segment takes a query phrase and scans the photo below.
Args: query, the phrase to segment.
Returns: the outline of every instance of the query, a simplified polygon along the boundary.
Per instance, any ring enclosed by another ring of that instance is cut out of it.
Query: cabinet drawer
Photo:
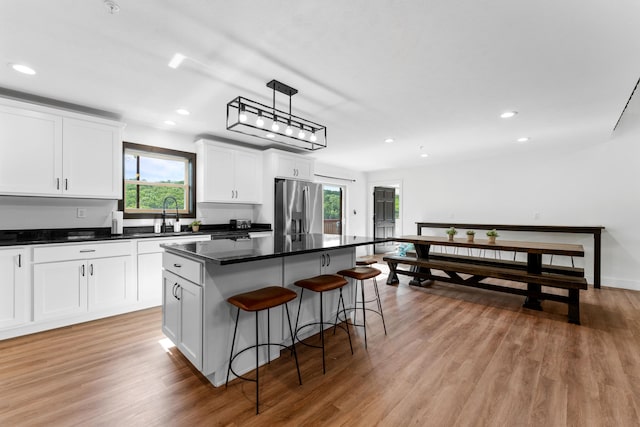
[[[163,267],[164,269],[199,285],[202,283],[202,264],[197,261],[178,256],[174,254],[165,252],[163,255]]]
[[[81,244],[50,245],[33,248],[33,262],[37,263],[52,262],[79,259],[89,259],[106,257],[125,256],[131,255],[131,244],[129,240],[125,242],[103,243]]]
[[[147,239],[137,241],[137,246],[138,250],[138,254],[153,253],[160,253],[164,251],[160,246],[162,244],[179,244],[191,242],[196,241],[204,241],[211,240],[209,235],[198,235],[196,236],[177,237],[171,238]]]

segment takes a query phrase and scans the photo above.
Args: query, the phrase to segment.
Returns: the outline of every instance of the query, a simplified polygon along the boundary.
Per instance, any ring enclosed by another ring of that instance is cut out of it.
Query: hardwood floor
[[[389,335],[383,335],[381,320],[371,315],[368,330],[369,350],[365,352],[361,330],[354,341],[354,356],[349,353],[346,333],[327,334],[327,373],[323,376],[319,351],[299,345],[303,385],[299,387],[292,360],[287,353],[261,370],[261,415],[255,416],[255,383],[236,381],[227,388],[215,388],[196,372],[176,348],[162,349],[161,309],[152,309],[0,342],[0,426],[129,426],[260,425],[519,426],[638,426],[640,417],[640,292],[606,288],[582,292],[582,327],[566,323],[566,304],[543,302],[544,313],[522,309],[522,297],[435,283],[427,289],[409,287],[405,277],[397,288],[380,284]]]

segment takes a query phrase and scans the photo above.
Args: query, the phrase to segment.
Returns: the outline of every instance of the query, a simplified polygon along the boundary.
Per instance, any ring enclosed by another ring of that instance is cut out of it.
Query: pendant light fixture
[[[265,85],[273,90],[273,105],[269,106],[240,96],[227,103],[227,130],[254,136],[301,149],[312,151],[327,147],[326,127],[306,119],[293,115],[291,99],[298,91],[291,87],[273,79]],[[275,101],[276,91],[284,94],[289,97],[289,112],[277,109]]]

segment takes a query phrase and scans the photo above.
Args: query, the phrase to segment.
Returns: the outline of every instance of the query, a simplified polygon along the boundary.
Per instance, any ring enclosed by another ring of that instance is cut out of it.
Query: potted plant
[[[495,243],[496,239],[499,235],[497,231],[494,229],[487,231],[486,234],[488,237],[488,239],[489,243]]]
[[[193,232],[198,232],[201,224],[201,221],[197,220],[193,220],[190,225],[192,229]]]
[[[448,234],[450,242],[454,240],[454,236],[457,234],[457,230],[453,227],[451,227],[445,232]]]
[[[473,243],[472,242],[474,241],[475,231],[473,230],[469,230],[466,232],[467,238],[467,242]]]

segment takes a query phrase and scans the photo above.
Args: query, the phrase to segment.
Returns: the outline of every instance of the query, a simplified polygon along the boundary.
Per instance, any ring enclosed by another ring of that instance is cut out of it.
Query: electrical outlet
[[[86,218],[86,208],[77,208],[77,218]]]

